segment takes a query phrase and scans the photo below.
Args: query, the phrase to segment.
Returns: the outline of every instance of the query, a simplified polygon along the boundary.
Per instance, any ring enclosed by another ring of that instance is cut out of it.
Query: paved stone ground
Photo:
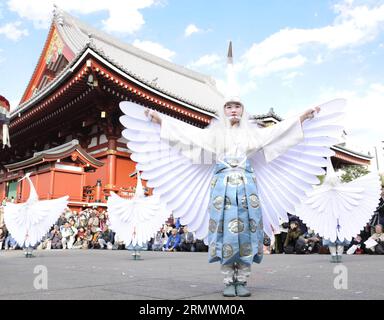
[[[62,300],[93,299],[178,300],[237,300],[241,298],[223,298],[222,293],[222,276],[219,271],[219,264],[207,264],[207,253],[161,252],[142,252],[142,260],[134,262],[129,251],[87,250],[66,250],[34,251],[35,257],[26,260],[21,250],[15,251],[0,251],[0,299],[16,299],[29,300],[52,299]],[[343,264],[337,266],[347,271],[348,289],[335,289],[334,282],[340,271],[333,269],[338,265],[329,263],[329,255],[265,255],[263,262],[259,265],[253,264],[249,285],[252,295],[249,299],[260,300],[273,300],[277,299],[290,300],[384,299],[384,262],[383,257],[368,255],[344,256]],[[40,275],[34,273],[35,267],[40,265],[45,266],[48,271],[48,290],[38,290],[34,289],[34,280]]]

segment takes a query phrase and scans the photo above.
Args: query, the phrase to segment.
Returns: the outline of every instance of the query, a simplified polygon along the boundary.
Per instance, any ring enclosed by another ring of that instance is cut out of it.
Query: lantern
[[[2,139],[3,147],[4,148],[6,144],[9,148],[10,146],[10,142],[8,125],[9,125],[10,118],[9,114],[10,110],[10,106],[9,101],[2,96],[0,94],[0,134]]]

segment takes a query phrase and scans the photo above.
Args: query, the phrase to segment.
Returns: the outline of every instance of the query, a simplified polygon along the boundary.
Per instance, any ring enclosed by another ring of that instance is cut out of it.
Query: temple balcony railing
[[[112,190],[101,188],[100,192],[99,190],[100,195],[98,195],[98,190],[96,190],[102,186],[94,185],[96,186],[87,186],[83,187],[83,202],[91,203],[100,202],[106,202],[109,196],[110,196],[110,191]],[[134,196],[136,191],[136,187],[127,187],[125,188],[121,187],[121,188],[113,190],[111,191],[113,191],[121,197],[125,199],[132,199]],[[144,187],[144,191],[145,195],[150,195],[149,188]],[[100,197],[100,199],[97,198]]]

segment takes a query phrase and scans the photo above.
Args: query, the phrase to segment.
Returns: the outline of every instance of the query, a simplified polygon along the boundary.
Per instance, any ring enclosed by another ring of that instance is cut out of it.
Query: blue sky
[[[342,97],[348,100],[347,118],[345,123],[350,143],[362,151],[384,139],[384,130],[382,126],[384,112],[384,0],[240,0],[236,1],[216,0],[70,0],[0,0],[0,93],[9,99],[15,108],[33,72],[48,32],[53,3],[90,24],[119,38],[176,63],[210,75],[217,80],[218,87],[224,91],[225,69],[225,57],[229,39],[233,41],[235,60],[242,97],[248,110],[252,113],[265,113],[272,107],[281,116],[286,117],[300,112],[311,106],[336,98]]]

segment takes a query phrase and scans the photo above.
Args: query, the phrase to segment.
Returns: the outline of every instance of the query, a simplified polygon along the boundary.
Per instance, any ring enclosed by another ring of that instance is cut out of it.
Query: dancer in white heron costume
[[[323,244],[328,246],[331,254],[331,262],[336,263],[341,262],[344,248],[363,228],[373,215],[379,201],[381,186],[380,178],[377,172],[372,172],[364,176],[358,178],[348,183],[342,183],[336,174],[330,159],[328,159],[327,172],[323,184],[315,188],[311,191],[307,193],[307,197],[295,209],[296,214],[301,218],[303,222],[321,236],[325,240]]]
[[[166,210],[165,206],[161,204],[158,196],[154,195],[146,197],[143,189],[139,171],[137,174],[137,184],[135,194],[132,199],[125,199],[112,192],[107,202],[110,224],[111,229],[115,231],[119,238],[124,241],[127,248],[134,250],[133,256],[135,260],[140,256],[139,252],[155,234],[170,215],[170,212]]]
[[[27,173],[19,182],[26,178],[30,187],[30,193],[26,202],[17,204],[9,203],[4,207],[4,221],[11,235],[20,246],[25,248],[25,257],[31,257],[32,255],[33,247],[46,235],[49,230],[55,223],[68,205],[68,196],[50,200],[39,200],[33,183],[30,178],[31,173]]]
[[[131,158],[137,163],[137,169],[143,172],[142,177],[148,181],[147,186],[153,188],[153,194],[159,196],[176,218],[180,218],[180,222],[196,233],[197,238],[205,240],[209,245],[209,262],[220,262],[225,283],[224,296],[250,296],[250,292],[245,286],[253,262],[260,263],[262,259],[264,232],[272,239],[274,230],[279,230],[279,217],[284,221],[288,221],[287,212],[293,212],[295,206],[312,186],[319,183],[318,175],[324,174],[322,167],[326,166],[326,157],[333,155],[330,147],[337,142],[344,128],[338,124],[339,116],[343,111],[345,100],[335,100],[308,110],[300,115],[283,121],[271,127],[261,128],[249,122],[249,117],[237,92],[232,61],[231,45],[228,56],[228,92],[221,105],[217,106],[217,116],[206,129],[201,129],[152,110],[147,112],[143,106],[130,102],[121,102],[120,107],[124,114],[120,119],[125,128],[122,134],[129,141],[128,146],[132,153]]]

